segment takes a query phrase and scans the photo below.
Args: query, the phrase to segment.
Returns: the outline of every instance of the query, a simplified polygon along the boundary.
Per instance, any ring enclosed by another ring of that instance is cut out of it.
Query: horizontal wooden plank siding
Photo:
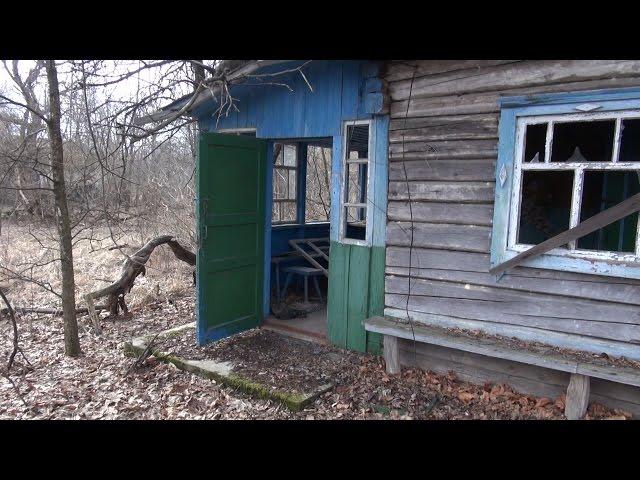
[[[526,61],[439,73],[389,82],[389,92],[393,101],[408,99],[410,89],[412,98],[418,98],[442,96],[484,92],[498,92],[512,88],[532,88],[574,82],[625,77],[637,77],[640,70],[640,61],[634,60],[559,60],[555,61],[537,60],[535,61]]]
[[[389,163],[389,181],[425,181],[429,180],[448,181],[494,181],[495,158],[487,158],[485,159],[479,159],[460,161],[460,159],[436,160],[432,160],[428,161],[422,160],[405,159],[405,161],[393,162]]]
[[[401,201],[394,201],[390,198],[388,205],[388,216],[390,220],[403,221],[410,221],[412,215],[416,218],[428,218],[435,223],[466,224],[483,225],[490,226],[492,222],[493,211],[492,210],[492,205],[488,204],[450,203],[424,202],[417,202],[412,193],[411,210],[409,207],[409,202]]]
[[[408,222],[389,222],[387,226],[386,244],[392,246],[409,246],[413,243],[413,247],[440,248],[444,250],[455,250],[475,252],[487,252],[489,248],[490,228],[485,226],[427,223],[417,222],[414,216],[414,223]]]
[[[549,93],[599,89],[618,88],[638,86],[638,79],[635,77],[612,78],[600,80],[542,85],[536,87],[516,88],[488,92],[461,94],[455,94],[455,85],[451,85],[450,95],[434,97],[417,97],[413,95],[411,99],[392,101],[390,105],[390,114],[392,119],[404,118],[408,107],[408,115],[412,117],[424,117],[478,114],[483,114],[495,112],[499,112],[498,98],[502,96],[523,95],[534,93]]]
[[[389,183],[389,200],[399,200],[426,201],[458,202],[477,203],[492,203],[494,195],[494,182],[442,182],[422,181],[418,182],[410,181],[393,181]]]
[[[488,273],[498,139],[499,98],[503,96],[590,90],[640,86],[640,61],[630,60],[547,61],[493,60],[450,60],[446,61],[398,61],[388,63],[386,77],[390,97],[389,168],[385,277],[385,314],[448,326],[472,327],[499,334],[501,330],[525,339],[547,340],[551,344],[593,351],[608,351],[612,354],[640,356],[640,282],[635,280],[521,267],[510,270],[499,281]],[[468,355],[453,359],[451,352],[438,356],[432,347],[424,347],[423,363],[445,368],[452,364],[481,380],[489,375],[481,369],[492,370],[493,378],[517,378],[516,384],[532,389],[542,375],[548,375],[542,393],[565,392],[568,380],[563,374],[535,372],[520,368],[519,373],[509,372],[506,361],[499,368],[486,364],[474,371]],[[640,401],[636,393],[601,382],[593,396],[599,398],[617,397],[620,405],[639,409]],[[411,347],[403,357],[408,362]]]

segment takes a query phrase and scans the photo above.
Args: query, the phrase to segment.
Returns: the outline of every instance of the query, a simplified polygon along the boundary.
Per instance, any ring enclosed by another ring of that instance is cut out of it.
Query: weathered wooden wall
[[[414,319],[446,326],[458,326],[567,346],[587,345],[587,349],[638,358],[640,354],[640,281],[520,267],[511,270],[498,282],[488,274],[498,137],[498,98],[502,96],[640,86],[640,61],[459,61],[431,61],[389,62],[384,76],[390,93],[389,178],[386,243],[385,314],[406,318],[407,308]],[[413,235],[411,295],[407,306],[409,252]]]

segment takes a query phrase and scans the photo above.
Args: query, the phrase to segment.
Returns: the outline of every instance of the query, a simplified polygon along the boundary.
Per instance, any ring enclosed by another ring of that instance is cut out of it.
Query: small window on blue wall
[[[500,148],[496,176],[496,195],[491,260],[495,266],[539,244],[640,193],[640,92],[636,89],[623,92],[600,92],[548,96],[548,106],[542,99],[516,97],[504,99],[500,125]],[[636,210],[560,247],[526,261],[526,266],[636,278],[640,278],[640,223]],[[626,100],[622,106],[619,96]],[[561,103],[560,98],[566,98],[566,103]]]
[[[317,145],[308,144],[307,151],[306,182],[305,222],[328,222],[330,218],[331,198],[331,170],[332,148],[321,143]]]
[[[289,145],[277,143],[274,146],[273,191],[272,224],[295,223],[297,219],[297,196],[296,192],[297,178],[297,147],[294,145]]]
[[[346,122],[344,132],[342,172],[341,218],[340,237],[346,243],[365,244],[367,239],[368,197],[368,190],[370,162],[369,154],[370,148],[370,121],[352,121]]]

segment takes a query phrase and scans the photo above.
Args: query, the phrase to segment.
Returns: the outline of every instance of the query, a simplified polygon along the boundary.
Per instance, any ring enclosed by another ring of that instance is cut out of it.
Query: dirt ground
[[[134,360],[123,353],[122,343],[132,337],[159,331],[193,321],[194,295],[186,295],[169,301],[134,308],[127,317],[102,321],[104,331],[100,337],[90,331],[87,317],[81,317],[81,343],[85,355],[74,359],[63,356],[62,319],[49,316],[20,315],[21,344],[33,368],[25,374],[19,374],[25,363],[23,358],[11,377],[14,384],[0,377],[0,419],[356,419],[563,419],[563,399],[538,398],[517,394],[504,385],[479,386],[457,380],[453,374],[442,375],[406,368],[400,376],[392,377],[385,374],[382,358],[346,351],[327,360],[322,369],[336,383],[336,387],[319,398],[304,411],[293,413],[276,402],[254,399],[231,388],[180,370],[170,364],[160,363],[152,357],[139,369],[126,374]],[[260,330],[253,330],[224,343],[220,351],[249,351],[251,346],[274,342],[276,333]],[[628,414],[591,404],[587,418],[629,418]],[[10,347],[6,322],[2,322],[2,352],[6,354]],[[269,353],[261,353],[256,362],[263,368],[270,366]],[[309,349],[322,348],[324,354],[332,353],[333,347],[313,346]]]
[[[346,366],[353,361],[351,352],[336,349],[329,346],[297,339],[264,329],[253,329],[202,347],[197,347],[193,330],[189,329],[180,333],[157,341],[159,350],[185,359],[196,360],[214,359],[219,362],[233,362],[232,372],[248,379],[268,386],[273,389],[285,390],[297,394],[309,394],[326,385]]]
[[[20,343],[28,361],[20,356],[8,379],[0,375],[0,419],[502,419],[563,419],[564,398],[538,398],[518,394],[505,385],[475,385],[458,380],[453,373],[442,375],[407,368],[398,376],[386,376],[382,358],[282,338],[274,333],[256,329],[207,348],[217,351],[221,357],[238,359],[245,374],[266,376],[273,385],[304,389],[330,378],[336,386],[303,411],[294,413],[276,402],[254,399],[233,389],[149,358],[140,369],[129,371],[134,359],[124,356],[122,344],[133,337],[153,333],[194,321],[194,291],[190,267],[176,260],[168,249],[160,248],[149,260],[146,277],[139,277],[127,300],[131,310],[127,316],[102,319],[103,333],[99,336],[91,332],[88,316],[79,316],[80,338],[83,356],[72,359],[64,355],[62,318],[50,315],[18,314]],[[117,276],[124,256],[117,250],[108,250],[114,244],[106,234],[102,240],[80,241],[74,249],[78,300],[86,292],[103,287]],[[43,248],[30,237],[26,227],[5,228],[0,235],[0,264],[16,269],[35,259],[42,262],[37,274],[54,288],[59,288],[57,263],[47,261],[55,248],[54,239]],[[55,297],[32,284],[6,279],[2,286],[15,306],[59,307]],[[586,418],[625,419],[631,415],[592,403]],[[0,357],[4,363],[11,349],[10,325],[3,317],[0,321]],[[145,240],[132,237],[117,240],[133,249]],[[187,338],[173,347],[194,350],[193,341]],[[301,350],[306,350],[306,361],[298,362]]]

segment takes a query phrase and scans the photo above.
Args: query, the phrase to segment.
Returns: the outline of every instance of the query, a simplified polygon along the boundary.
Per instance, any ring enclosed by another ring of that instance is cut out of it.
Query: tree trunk
[[[48,123],[48,127],[51,150],[51,159],[55,206],[55,212],[60,248],[60,257],[62,277],[62,301],[64,326],[65,354],[73,357],[81,354],[78,331],[75,302],[75,285],[73,263],[71,228],[67,200],[64,173],[64,164],[63,145],[61,131],[61,113],[57,71],[54,60],[47,60],[46,65],[49,93],[50,117]]]

